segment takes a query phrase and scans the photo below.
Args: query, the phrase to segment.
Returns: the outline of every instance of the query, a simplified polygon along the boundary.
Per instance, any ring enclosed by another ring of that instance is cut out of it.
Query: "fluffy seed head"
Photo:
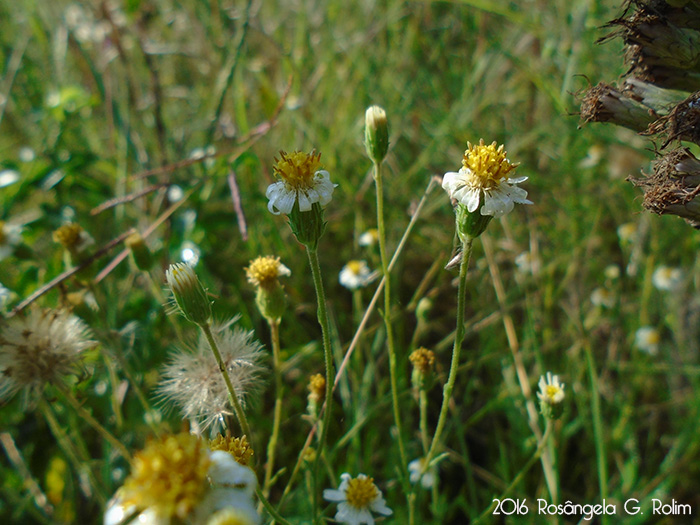
[[[8,400],[19,390],[24,389],[39,391],[48,383],[61,381],[66,375],[78,373],[83,351],[95,345],[96,341],[90,340],[90,331],[83,321],[66,311],[45,309],[34,309],[24,316],[16,316],[0,323],[0,400]]]
[[[158,395],[165,405],[179,410],[183,417],[196,421],[203,429],[212,426],[216,428],[224,416],[232,414],[232,408],[229,403],[226,385],[215,358],[204,336],[201,336],[195,349],[178,349],[164,368],[158,388]],[[262,346],[253,339],[253,332],[248,332],[239,328],[229,328],[233,321],[212,326],[212,332],[220,351],[222,359],[240,402],[244,403],[246,397],[259,388],[264,367],[261,363],[263,357]]]

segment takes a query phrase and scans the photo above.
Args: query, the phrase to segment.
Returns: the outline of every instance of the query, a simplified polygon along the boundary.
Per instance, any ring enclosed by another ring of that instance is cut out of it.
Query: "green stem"
[[[102,486],[90,466],[91,462],[72,442],[56,418],[49,404],[43,398],[39,403],[39,407],[51,430],[59,445],[73,466],[78,475],[85,473],[89,479],[96,494],[97,498],[102,506],[106,505],[107,499]],[[90,497],[90,493],[85,495]]]
[[[267,461],[263,486],[263,494],[267,497],[270,491],[270,484],[274,467],[277,443],[278,442],[281,419],[283,392],[283,386],[281,365],[279,328],[280,322],[278,319],[268,319],[268,323],[270,327],[272,348],[273,352],[273,371],[274,375],[276,396],[275,401],[273,421],[273,427],[267,450]]]
[[[420,388],[419,393],[420,435],[424,454],[427,454],[430,446],[430,443],[428,433],[428,403],[427,392],[425,388]]]
[[[593,354],[590,343],[587,339],[585,342],[585,350],[587,366],[591,385],[591,407],[593,419],[593,427],[595,442],[597,460],[600,494],[601,502],[607,497],[607,469],[605,445],[604,441],[603,428],[600,405],[598,382]],[[603,515],[602,520],[603,524],[607,523],[607,518]]]
[[[56,384],[55,386],[82,419],[102,436],[105,440],[111,444],[124,459],[131,462],[131,455],[124,445],[110,432],[99,423],[80,403],[67,388],[62,385]]]
[[[409,509],[409,525],[414,523],[414,510],[415,498],[412,497],[413,493],[412,487],[406,483],[408,479],[407,461],[402,428],[398,389],[397,357],[391,320],[391,279],[389,273],[389,260],[387,255],[386,236],[386,230],[384,218],[384,207],[382,163],[374,161],[374,178],[376,187],[377,207],[377,218],[378,236],[382,271],[384,278],[384,310],[383,315],[385,326],[389,358],[390,378],[394,419],[397,431],[400,461],[401,465],[400,470],[404,484],[407,489],[407,498]]]
[[[462,253],[462,260],[460,266],[458,294],[457,315],[456,329],[451,362],[448,380],[443,389],[443,398],[438,421],[433,439],[424,464],[424,468],[428,469],[431,461],[435,456],[440,445],[440,441],[446,422],[449,404],[456,380],[462,344],[465,334],[464,321],[466,306],[466,280],[467,272],[472,250],[473,238],[467,237],[463,240]]]
[[[307,246],[307,252],[312,273],[317,300],[317,312],[318,320],[322,330],[322,335],[325,365],[326,377],[325,409],[317,453],[313,468],[314,488],[313,494],[314,506],[314,522],[318,511],[318,474],[319,464],[323,451],[331,418],[332,398],[332,389],[335,377],[332,355],[327,307],[318,256],[317,249]]]
[[[229,396],[229,400],[235,412],[243,433],[252,444],[252,434],[248,422],[228,373],[217,344],[213,336],[209,322],[199,324],[214,354],[220,371],[223,377],[227,387]]]
[[[388,268],[389,264],[386,242],[386,231],[384,217],[384,208],[382,164],[374,162],[374,178],[376,186],[378,235],[382,272],[384,276],[384,309],[383,316],[385,324],[390,370],[390,377],[394,418],[397,429],[398,441],[401,466],[401,471],[406,478],[407,474],[407,458],[404,445],[399,402],[397,376],[397,359],[391,320],[391,281]]]
[[[541,457],[547,444],[552,428],[552,422],[548,420],[544,435],[538,444],[536,451],[503,492],[497,500],[504,500],[523,479],[525,475],[529,470]],[[491,522],[496,505],[496,498],[493,503],[474,521],[474,525],[486,520],[486,521]]]
[[[276,522],[282,525],[292,525],[287,520],[282,517],[279,513],[270,503],[259,487],[256,487],[256,493],[261,502],[263,506],[274,520]]]

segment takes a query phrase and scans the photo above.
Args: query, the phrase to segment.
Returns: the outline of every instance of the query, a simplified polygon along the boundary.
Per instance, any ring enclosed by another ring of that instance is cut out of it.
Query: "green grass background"
[[[376,225],[374,189],[363,142],[364,108],[376,102],[388,111],[391,141],[385,183],[389,249],[394,249],[431,177],[458,169],[466,141],[504,142],[534,203],[492,223],[485,234],[495,253],[491,269],[477,241],[469,277],[465,350],[446,433],[447,458],[441,465],[438,498],[431,507],[429,491],[417,491],[421,523],[465,523],[483,513],[531,457],[537,445],[530,431],[503,324],[503,314],[512,316],[531,386],[549,369],[566,383],[566,409],[553,434],[561,502],[596,503],[601,496],[585,349],[591,348],[596,367],[607,471],[608,502],[639,498],[646,512],[624,522],[657,523],[650,515],[650,497],[698,505],[698,315],[696,233],[680,219],[643,214],[638,193],[623,177],[649,167],[651,143],[608,125],[578,127],[576,90],[624,74],[619,40],[595,46],[602,24],[620,13],[616,3],[587,0],[422,2],[238,1],[12,2],[0,1],[0,167],[20,172],[21,181],[0,189],[0,219],[24,224],[23,241],[32,251],[0,261],[0,282],[15,293],[13,305],[65,270],[62,253],[50,234],[69,218],[81,224],[101,246],[131,228],[144,230],[164,212],[163,190],[92,216],[93,207],[159,182],[178,184],[190,198],[147,239],[162,268],[179,259],[183,243],[194,243],[202,252],[197,272],[215,297],[216,316],[241,315],[240,323],[267,345],[270,337],[242,268],[256,255],[277,254],[293,272],[285,285],[291,302],[281,330],[287,392],[278,465],[288,468],[270,497],[274,505],[309,429],[304,419],[308,376],[324,368],[312,283],[305,255],[282,218],[269,213],[264,195],[278,150],[318,150],[338,189],[326,212],[328,227],[319,249],[339,360],[355,331],[351,293],[338,285],[337,274],[348,260],[362,257],[378,268],[378,252],[357,246],[358,234]],[[139,450],[150,433],[136,389],[152,400],[159,369],[177,340],[172,322],[195,334],[182,318],[168,317],[143,278],[125,260],[92,288],[100,310],[77,306],[75,312],[91,326],[102,345],[91,354],[86,375],[73,387],[85,406],[132,450]],[[455,273],[443,270],[453,248],[454,216],[447,195],[438,187],[431,194],[393,274],[402,407],[410,457],[421,456],[417,407],[410,390],[409,352],[418,344],[436,350],[441,384],[449,366],[456,300]],[[400,524],[407,520],[406,502],[397,479],[398,449],[387,439],[393,425],[383,324],[377,313],[371,318],[365,349],[377,366],[352,370],[338,392],[330,436],[328,487],[344,472],[373,475]],[[68,465],[53,517],[42,516],[6,455],[1,454],[0,522],[100,522],[103,504],[79,490],[80,473]],[[34,478],[45,491],[63,453],[35,408],[19,396],[0,408],[0,430],[11,433]],[[118,489],[127,467],[49,388],[46,393],[68,435],[83,441],[107,495]],[[270,433],[272,382],[250,403],[249,418],[261,444]],[[651,286],[651,274],[659,264],[683,267],[685,279],[681,290],[666,294]],[[132,175],[187,159],[193,150],[212,145],[222,156],[137,181]],[[518,498],[549,498],[539,462],[534,464],[511,494]],[[309,520],[310,502],[303,476],[282,512],[293,524]],[[658,327],[663,337],[658,357],[641,353],[633,345],[635,331],[644,324]],[[242,237],[225,177],[235,171],[248,228],[247,241]],[[60,306],[83,285],[69,279],[37,301],[41,306]],[[538,275],[517,275],[514,257],[530,249],[542,266]],[[611,308],[592,305],[591,291],[603,285],[614,294]],[[241,142],[282,105],[272,128],[253,142]],[[619,241],[617,227],[633,222],[641,233],[632,245]],[[432,304],[416,336],[415,303],[425,296]],[[442,393],[439,385],[430,391],[431,429],[436,420]],[[497,266],[507,298],[499,305],[490,273]],[[580,165],[593,146],[603,152],[595,166]],[[614,263],[623,271],[619,280],[606,280],[604,269]],[[164,414],[163,426],[182,428],[177,413]],[[508,523],[542,523],[533,511]],[[119,249],[96,261],[95,272],[104,269]],[[104,39],[85,39],[89,27],[108,33]],[[19,160],[23,146],[36,152],[33,161]],[[86,21],[74,24],[76,8]]]

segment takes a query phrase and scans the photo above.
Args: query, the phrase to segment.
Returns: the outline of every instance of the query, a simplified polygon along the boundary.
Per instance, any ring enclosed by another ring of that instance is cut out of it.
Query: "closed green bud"
[[[129,248],[132,259],[136,267],[141,271],[148,272],[152,268],[154,261],[153,257],[149,249],[140,233],[136,232],[128,236],[125,240],[125,245]]]
[[[194,323],[201,325],[206,324],[211,318],[212,313],[211,308],[211,304],[203,287],[192,267],[185,263],[178,263],[170,265],[166,273],[166,280],[174,298],[178,308],[185,318]]]
[[[386,156],[388,149],[389,142],[388,135],[388,126],[386,113],[384,109],[376,105],[368,108],[365,115],[365,143],[368,156],[376,163],[381,163]]]

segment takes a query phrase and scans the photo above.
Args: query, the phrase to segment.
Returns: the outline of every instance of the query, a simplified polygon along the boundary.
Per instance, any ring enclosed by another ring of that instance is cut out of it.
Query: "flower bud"
[[[417,349],[410,354],[409,359],[413,366],[413,370],[411,378],[414,388],[421,390],[427,390],[431,388],[433,381],[433,372],[435,360],[434,352],[422,347]]]
[[[166,280],[174,298],[178,308],[184,317],[190,321],[197,324],[206,324],[210,319],[212,314],[211,309],[211,304],[203,287],[192,267],[184,263],[171,264],[166,273]]]
[[[263,257],[259,257],[252,261],[249,266],[245,269],[248,281],[256,287],[256,303],[261,313],[266,319],[274,321],[281,318],[286,308],[287,302],[284,290],[278,279],[282,276],[288,276],[292,273],[286,266],[281,263],[278,257],[268,256]]]
[[[125,239],[125,245],[129,248],[132,260],[138,269],[144,272],[148,272],[152,268],[154,261],[151,253],[143,238],[140,233],[134,232]]]
[[[365,144],[368,155],[373,162],[378,163],[382,162],[386,155],[388,150],[388,126],[386,113],[384,109],[375,105],[368,108],[365,115]]]

